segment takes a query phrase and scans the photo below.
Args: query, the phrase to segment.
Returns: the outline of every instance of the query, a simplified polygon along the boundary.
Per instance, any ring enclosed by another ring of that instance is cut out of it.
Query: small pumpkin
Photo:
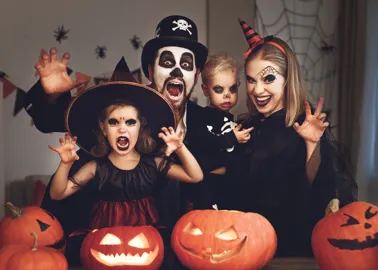
[[[39,207],[33,206],[29,206],[21,209],[14,206],[12,203],[8,202],[6,206],[11,212],[0,224],[0,248],[9,244],[23,244],[33,248],[34,243],[33,238],[29,236],[31,232],[35,232],[38,237],[38,247],[45,246],[54,248],[64,253],[66,244],[62,227],[59,221],[50,213]]]
[[[366,270],[374,270],[378,269],[378,208],[370,203],[364,202],[353,202],[338,210],[339,201],[335,199],[330,202],[333,204],[332,211],[317,223],[312,232],[312,246],[315,258],[321,269]]]
[[[173,230],[171,238],[171,243],[174,251],[181,263],[190,269],[257,269],[262,267],[270,261],[274,255],[277,247],[277,240],[275,230],[266,218],[256,213],[246,213],[238,211],[216,210],[194,210],[187,213],[178,220]]]
[[[68,270],[68,264],[66,259],[63,254],[52,248],[46,247],[38,247],[38,238],[36,233],[32,232],[34,239],[34,244],[32,249],[24,245],[15,245],[13,244],[4,246],[0,250],[0,270],[26,270],[24,269],[33,270]]]
[[[164,247],[162,238],[158,231],[153,226],[116,226],[94,230],[86,236],[82,244],[80,252],[81,262],[86,269],[95,270],[103,270],[123,267],[118,269],[158,269],[163,261],[164,251]]]

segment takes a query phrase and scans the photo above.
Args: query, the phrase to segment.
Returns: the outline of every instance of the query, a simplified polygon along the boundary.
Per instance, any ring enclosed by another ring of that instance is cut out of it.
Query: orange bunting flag
[[[136,82],[141,84],[142,82],[141,69],[139,68],[137,69],[132,71],[132,74]]]
[[[91,77],[82,73],[78,72],[75,73],[76,79],[76,81],[80,81],[84,82],[83,84],[77,87],[77,94],[81,92],[86,89],[91,79]]]
[[[8,96],[14,91],[15,91],[17,87],[4,77],[2,78],[0,78],[0,80],[3,84],[3,99],[4,99]]]

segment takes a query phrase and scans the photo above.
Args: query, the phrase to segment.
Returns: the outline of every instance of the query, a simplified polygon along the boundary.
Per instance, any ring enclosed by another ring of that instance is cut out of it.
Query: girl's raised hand
[[[175,151],[183,146],[183,131],[180,131],[177,135],[176,133],[172,127],[167,128],[163,127],[161,130],[163,131],[158,134],[159,138],[163,139],[166,144],[167,148],[166,146],[165,152],[166,156],[170,156]]]
[[[71,138],[68,132],[65,133],[65,138],[59,137],[60,147],[57,148],[51,145],[48,146],[50,149],[56,152],[60,155],[61,161],[64,163],[71,163],[79,159],[79,156],[77,155],[75,147],[77,138],[76,136],[71,139]]]

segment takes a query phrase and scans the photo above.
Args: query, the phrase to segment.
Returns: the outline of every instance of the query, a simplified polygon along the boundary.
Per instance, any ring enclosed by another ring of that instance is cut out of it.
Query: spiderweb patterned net
[[[306,83],[307,90],[310,103],[316,104],[320,96],[325,96],[325,108],[334,107],[330,104],[335,101],[335,95],[337,87],[337,82],[336,78],[337,74],[336,44],[337,38],[336,33],[338,17],[338,10],[339,4],[338,0],[329,0],[325,1],[319,0],[256,0],[256,30],[262,36],[274,35],[287,42],[295,53],[301,68],[302,76]]]

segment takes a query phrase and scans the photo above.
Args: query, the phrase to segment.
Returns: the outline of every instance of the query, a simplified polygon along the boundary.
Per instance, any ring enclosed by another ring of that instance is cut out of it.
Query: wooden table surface
[[[296,257],[298,258],[292,257],[294,258],[276,258],[271,261],[267,266],[262,269],[265,270],[314,270],[318,270],[320,269],[315,260],[316,259],[310,258],[306,258]]]
[[[296,258],[292,257],[294,258],[277,258],[272,260],[267,266],[262,269],[264,270],[318,270],[320,269],[316,262],[313,258]],[[80,267],[73,267],[75,268],[70,268],[70,270],[84,270],[84,268]]]

